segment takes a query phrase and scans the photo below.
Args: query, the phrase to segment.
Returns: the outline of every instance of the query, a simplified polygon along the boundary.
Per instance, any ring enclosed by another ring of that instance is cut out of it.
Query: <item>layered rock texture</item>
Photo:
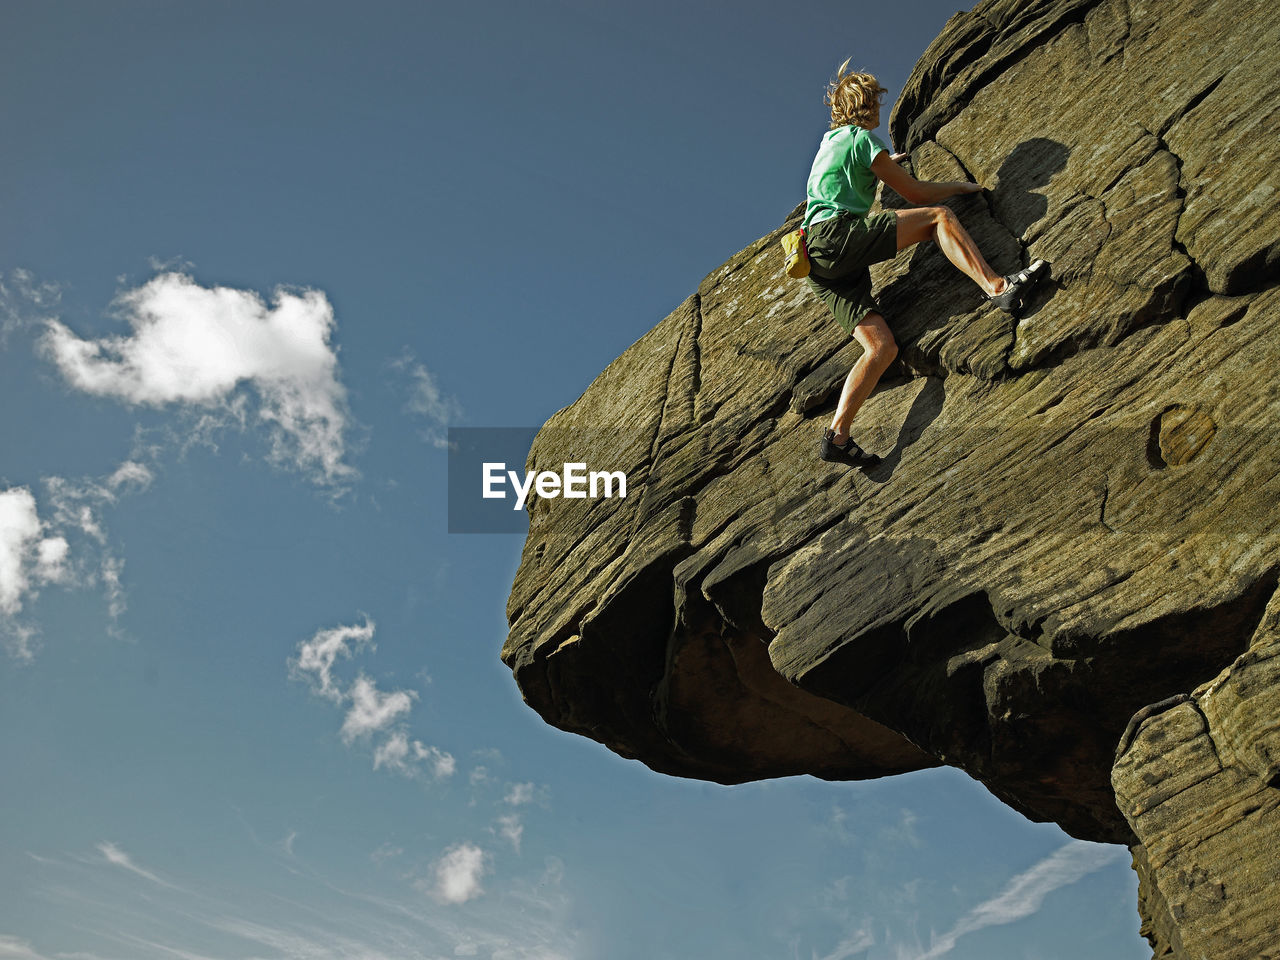
[[[1280,291],[1280,19],[1270,4],[1245,0],[993,0],[954,18],[920,61],[893,114],[890,131],[922,180],[974,179],[990,189],[953,207],[1001,273],[1043,256],[1054,272],[1018,321],[984,304],[976,288],[927,245],[873,269],[878,299],[902,349],[896,366],[858,416],[854,434],[885,463],[864,473],[818,461],[817,440],[858,352],[803,284],[783,277],[776,240],[800,215],[729,260],[542,429],[529,459],[533,470],[579,461],[628,473],[627,499],[533,500],[529,535],[509,603],[510,636],[503,653],[526,699],[550,724],[591,737],[664,773],[728,782],[803,773],[830,779],[874,778],[945,763],[962,768],[1030,819],[1055,821],[1076,837],[1129,844],[1139,876],[1143,928],[1157,956],[1251,960],[1280,957],[1275,919],[1280,912],[1280,599],[1280,436]]]

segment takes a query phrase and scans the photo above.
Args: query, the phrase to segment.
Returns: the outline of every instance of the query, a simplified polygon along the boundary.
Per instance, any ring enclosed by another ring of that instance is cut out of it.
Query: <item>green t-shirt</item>
[[[807,185],[807,202],[804,226],[830,218],[843,210],[861,216],[868,213],[875,197],[877,179],[870,169],[871,163],[878,154],[889,149],[874,133],[861,127],[849,125],[828,131],[824,136],[812,166]]]

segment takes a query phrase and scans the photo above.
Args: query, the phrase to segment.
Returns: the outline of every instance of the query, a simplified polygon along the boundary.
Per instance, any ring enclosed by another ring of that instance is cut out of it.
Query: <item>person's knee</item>
[[[879,340],[872,346],[871,357],[873,364],[882,371],[888,368],[898,356],[899,348],[891,336],[886,339]]]
[[[939,229],[943,227],[947,217],[951,214],[950,208],[939,206],[922,208],[926,214],[927,234],[924,239],[936,243]]]
[[[861,340],[869,363],[881,371],[888,367],[898,355],[898,347],[892,334],[882,317],[877,312],[868,314],[860,326]]]

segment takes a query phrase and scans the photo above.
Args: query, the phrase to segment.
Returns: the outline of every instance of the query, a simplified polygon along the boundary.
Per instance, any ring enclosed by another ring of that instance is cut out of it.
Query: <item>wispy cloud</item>
[[[76,573],[77,582],[101,587],[107,602],[109,619],[114,625],[125,612],[127,606],[123,578],[124,561],[113,549],[108,540],[102,518],[103,508],[116,504],[123,495],[140,493],[149,488],[155,478],[152,470],[142,462],[130,459],[123,462],[105,478],[73,480],[59,477],[49,477],[44,480],[45,494],[51,508],[53,525],[64,531],[77,531],[87,539]]]
[[[378,863],[404,855],[404,849],[389,842],[385,842],[370,854],[370,858],[373,862]]]
[[[0,935],[0,960],[51,960],[35,950],[29,942],[13,936]]]
[[[488,857],[480,847],[469,843],[460,843],[448,849],[434,866],[434,881],[428,891],[440,902],[448,904],[460,904],[482,895],[484,891],[480,881],[488,870]]]
[[[872,836],[851,829],[852,820],[849,810],[839,805],[833,805],[829,819],[822,829],[835,840],[850,847],[858,844],[874,843],[896,847],[907,846],[919,848],[923,845],[916,828],[920,817],[910,808],[899,808],[896,812],[884,807],[874,819],[879,825]],[[861,824],[871,819],[859,817],[857,822]]]
[[[391,367],[407,378],[407,398],[403,408],[405,412],[425,422],[420,434],[424,440],[436,447],[445,447],[447,443],[447,428],[450,423],[456,423],[462,416],[462,405],[453,397],[445,395],[440,389],[433,374],[407,348],[399,358],[391,362]]]
[[[999,895],[978,905],[958,921],[954,927],[935,938],[928,951],[902,953],[904,960],[934,960],[950,952],[961,937],[987,927],[1008,924],[1032,915],[1038,911],[1049,894],[1123,858],[1124,848],[1078,840],[1072,840],[1026,871],[1014,877]]]
[[[9,334],[37,326],[46,321],[50,313],[56,311],[61,299],[61,291],[57,284],[38,281],[31,272],[21,268],[11,270],[8,276],[0,275],[0,348],[6,347]]]
[[[115,307],[132,331],[127,335],[83,340],[59,320],[47,320],[39,347],[74,389],[140,406],[181,408],[202,424],[243,422],[250,416],[265,428],[270,438],[270,459],[279,464],[293,467],[322,485],[339,489],[354,479],[356,471],[344,461],[349,423],[346,390],[339,378],[337,352],[330,342],[336,323],[331,305],[322,291],[275,289],[269,306],[256,292],[223,287],[203,287],[184,272],[167,272],[117,297]]]
[[[108,863],[124,869],[157,885],[170,889],[178,889],[175,885],[135,863],[130,856],[113,843],[109,842],[99,843],[97,848]]]
[[[820,960],[849,960],[869,950],[876,942],[875,938],[869,930],[863,928],[852,933],[845,937],[831,952],[824,955]],[[817,954],[813,953],[814,960],[818,960]]]
[[[153,951],[168,958],[177,958],[177,960],[222,960],[209,955],[178,947],[172,946],[147,938],[131,935],[114,935],[111,939],[127,944],[134,949],[141,948]]]
[[[99,513],[102,507],[116,504],[123,494],[142,492],[149,488],[155,478],[152,470],[143,463],[131,459],[123,462],[110,474],[103,478],[72,480],[56,476],[45,478],[44,484],[56,525],[75,528],[100,543],[105,543],[106,539]]]
[[[494,831],[501,837],[511,844],[516,853],[520,853],[524,827],[518,814],[507,814],[498,817]]]
[[[381,691],[374,680],[361,671],[352,683],[345,685],[333,673],[339,659],[351,659],[354,652],[373,647],[375,623],[366,616],[362,624],[320,630],[310,640],[299,642],[295,656],[288,660],[289,676],[308,683],[313,693],[347,709],[339,735],[345,743],[381,740],[374,746],[373,769],[385,768],[413,778],[428,770],[436,780],[452,776],[456,769],[455,759],[445,751],[410,737],[405,723],[418,693],[410,690]]]
[[[513,806],[519,806],[532,802],[534,798],[535,785],[531,782],[511,784],[503,802]]]
[[[183,877],[168,885],[150,884],[146,897],[112,879],[123,864],[106,856],[102,847],[111,846],[135,868],[139,865],[117,846],[103,844],[92,857],[33,858],[42,872],[59,875],[57,882],[35,881],[42,896],[57,902],[69,925],[95,944],[121,944],[111,953],[135,960],[210,960],[232,956],[269,956],[285,960],[435,960],[447,956],[478,956],[504,960],[571,960],[579,954],[570,898],[562,887],[563,865],[550,859],[540,876],[506,878],[494,898],[479,895],[493,878],[486,854],[475,844],[461,843],[446,851],[401,899],[351,890],[330,881],[304,859],[282,864],[274,857],[261,867],[285,870],[281,880],[305,885],[298,900],[285,895],[276,879],[261,887],[257,869],[231,888],[231,899],[215,895]],[[29,931],[9,929],[0,938],[0,960],[100,960],[87,954],[49,954]],[[402,849],[388,846],[375,851],[375,860],[404,856]],[[316,884],[328,893],[317,900]]]
[[[290,960],[325,960],[329,958],[347,960],[396,960],[392,955],[349,938],[335,937],[329,944],[321,945],[313,933],[286,929],[278,925],[255,922],[243,919],[226,919],[212,924],[216,929],[268,949],[272,955]]]

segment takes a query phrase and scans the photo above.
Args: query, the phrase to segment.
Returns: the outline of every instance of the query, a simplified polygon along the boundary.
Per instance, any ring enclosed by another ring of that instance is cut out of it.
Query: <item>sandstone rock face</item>
[[[628,473],[626,500],[537,500],[508,609],[511,632],[503,654],[527,700],[546,720],[671,774],[728,782],[801,773],[832,779],[874,778],[943,763],[961,767],[1028,818],[1056,821],[1075,836],[1132,845],[1145,931],[1159,956],[1267,957],[1255,934],[1280,905],[1274,866],[1279,704],[1274,599],[1280,574],[1280,477],[1277,473],[1280,347],[1272,331],[1280,317],[1280,136],[1280,17],[1252,0],[994,0],[955,17],[923,57],[895,110],[890,129],[921,179],[975,179],[991,189],[954,206],[996,268],[1005,272],[1043,256],[1054,270],[1019,321],[994,309],[935,249],[920,246],[873,270],[879,302],[902,348],[898,365],[859,414],[854,435],[885,462],[865,474],[818,461],[817,441],[857,351],[803,285],[783,276],[776,241],[799,214],[710,274],[693,296],[624,354],[538,435],[531,470],[579,461]]]
[[[1121,742],[1113,774],[1118,803],[1142,844],[1148,861],[1144,883],[1154,886],[1174,922],[1169,940],[1176,936],[1184,955],[1219,960],[1276,960],[1280,955],[1275,895],[1280,885],[1280,733],[1277,693],[1280,688],[1280,599],[1274,599],[1248,650],[1217,676],[1188,695],[1175,697],[1134,724],[1129,737]]]

